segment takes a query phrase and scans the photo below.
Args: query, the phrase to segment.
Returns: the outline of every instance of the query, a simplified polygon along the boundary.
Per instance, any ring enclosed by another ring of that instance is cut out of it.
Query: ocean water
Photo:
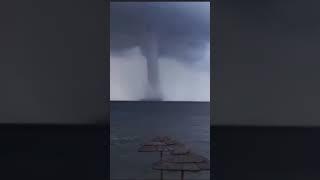
[[[210,159],[210,105],[206,102],[111,102],[110,117],[110,138],[111,142],[110,153],[110,170],[111,180],[130,179],[160,179],[160,172],[152,169],[152,164],[160,159],[160,153],[154,152],[138,152],[139,145],[155,136],[169,136],[174,138],[188,146],[193,151]],[[210,175],[209,171],[204,171],[195,173],[189,172],[185,173],[185,180],[210,180]],[[164,171],[164,179],[180,179],[180,172],[170,172]]]

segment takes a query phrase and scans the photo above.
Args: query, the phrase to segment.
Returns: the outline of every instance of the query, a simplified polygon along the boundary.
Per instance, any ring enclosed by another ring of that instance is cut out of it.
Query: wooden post
[[[184,171],[182,169],[181,174],[181,180],[184,180]]]
[[[161,170],[160,173],[160,179],[163,180],[163,170]],[[163,153],[164,152],[160,151],[160,159],[162,162]]]

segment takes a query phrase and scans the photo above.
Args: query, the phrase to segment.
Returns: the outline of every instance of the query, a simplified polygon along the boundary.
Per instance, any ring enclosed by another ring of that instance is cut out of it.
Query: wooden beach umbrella
[[[153,169],[158,170],[165,171],[163,170],[170,171],[181,171],[181,180],[185,179],[184,178],[184,172],[188,171],[193,172],[203,171],[206,170],[210,170],[210,165],[209,160],[204,157],[191,152],[188,150],[184,148],[180,148],[173,151],[170,156],[153,164]]]
[[[172,151],[176,148],[184,145],[173,139],[169,137],[165,136],[161,137],[160,136],[153,138],[150,142],[144,143],[138,150],[138,152],[160,152],[160,160],[164,159],[163,158],[163,152],[168,152]],[[160,176],[161,180],[163,179],[163,172],[161,169]]]
[[[180,143],[172,138],[171,138],[167,136],[164,136],[160,137],[162,136],[158,136],[154,138],[150,141],[155,142],[162,142],[168,145],[180,144]]]
[[[163,154],[163,152],[168,152],[172,151],[176,148],[184,145],[173,139],[167,136],[161,137],[157,136],[159,137],[152,138],[150,142],[144,143],[140,148],[139,146],[138,152],[160,152],[160,160],[162,160]]]
[[[169,146],[164,143],[160,142],[148,142],[150,143],[146,143],[141,146],[138,150],[138,152],[160,152],[160,160],[161,160],[163,156],[163,152],[168,152],[173,150],[173,148]]]
[[[204,157],[200,155],[194,153],[182,146],[180,147],[178,147],[171,152],[170,156],[169,156],[164,160],[166,161],[174,163],[199,163],[203,162],[208,161],[207,158]]]

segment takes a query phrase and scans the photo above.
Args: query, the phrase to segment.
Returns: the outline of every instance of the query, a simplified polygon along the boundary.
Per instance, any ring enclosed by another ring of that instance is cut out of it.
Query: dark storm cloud
[[[210,10],[209,3],[205,2],[200,3],[192,2],[187,3],[183,2],[141,3],[142,2],[130,3],[118,3],[112,2],[111,5],[110,25],[111,29],[110,36],[111,51],[114,52],[136,46],[140,46],[147,27],[151,27],[156,33],[159,40],[159,56],[173,57],[185,61],[196,61],[200,53],[195,50],[200,49],[204,49],[210,38]]]
[[[175,100],[191,101],[196,100],[209,101],[209,82],[210,48],[209,44],[210,38],[210,6],[209,2],[134,2],[111,2],[110,18],[111,80],[111,99],[134,100],[144,99]],[[130,68],[125,68],[126,64],[130,64]],[[142,71],[145,75],[140,75]],[[147,81],[144,83],[145,76]],[[170,77],[166,76],[170,73]],[[190,83],[193,83],[192,88]]]
[[[230,0],[218,0],[216,3],[215,22],[216,33],[214,37],[216,44],[215,49],[215,66],[213,72],[215,76],[214,84],[215,108],[215,117],[214,122],[218,124],[243,125],[319,125],[320,114],[318,110],[320,99],[320,87],[317,79],[320,75],[319,46],[320,24],[318,20],[320,16],[318,9],[320,2],[315,0],[299,1],[260,1],[246,0],[242,1]]]

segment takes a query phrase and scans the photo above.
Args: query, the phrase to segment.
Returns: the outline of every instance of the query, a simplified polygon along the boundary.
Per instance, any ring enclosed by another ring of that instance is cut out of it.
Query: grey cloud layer
[[[210,39],[210,7],[208,2],[190,2],[186,3],[178,2],[138,3],[117,3],[113,2],[111,5],[111,18],[110,23],[111,30],[110,35],[111,51],[115,53],[128,48],[141,45],[142,40],[146,27],[151,27],[157,34],[159,41],[159,57],[172,57],[176,59],[191,62],[201,58],[202,53],[198,50],[204,50]]]

